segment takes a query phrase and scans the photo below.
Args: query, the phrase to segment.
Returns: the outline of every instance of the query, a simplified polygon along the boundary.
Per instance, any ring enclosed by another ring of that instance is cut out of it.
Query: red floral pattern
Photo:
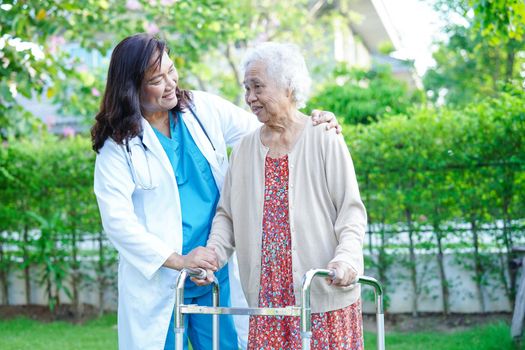
[[[296,304],[293,287],[291,240],[288,205],[288,156],[275,159],[267,156],[265,166],[265,191],[263,219],[263,229],[261,263],[261,285],[259,295],[259,307],[284,307]],[[359,350],[363,349],[361,305],[359,301],[349,306],[335,311],[312,314],[312,349],[340,349]],[[249,328],[248,349],[258,350],[277,349],[301,349],[300,328],[300,317],[266,316],[250,316]]]

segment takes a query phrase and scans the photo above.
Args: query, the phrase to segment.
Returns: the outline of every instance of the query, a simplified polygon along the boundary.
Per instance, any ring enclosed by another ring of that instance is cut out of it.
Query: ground
[[[451,314],[445,318],[442,314],[432,313],[422,313],[416,318],[409,314],[387,314],[385,316],[385,328],[386,332],[404,332],[435,331],[442,332],[459,331],[499,321],[509,324],[512,317],[510,313],[466,314]],[[20,316],[24,316],[30,319],[46,322],[51,322],[56,320],[65,321],[73,323],[83,323],[98,316],[98,310],[89,305],[84,305],[83,309],[84,313],[81,317],[76,319],[71,305],[60,305],[53,314],[47,306],[33,305],[22,305],[18,306],[0,306],[0,319],[11,319]],[[376,326],[375,321],[375,315],[371,314],[364,314],[363,319],[365,329],[369,331],[374,331]]]
[[[76,318],[73,309],[72,305],[67,304],[58,306],[54,312],[51,312],[47,306],[39,305],[20,305],[10,306],[0,305],[0,319],[11,319],[19,316],[23,316],[33,320],[36,320],[44,322],[61,321],[65,321],[73,323],[84,323],[84,322],[95,318],[99,315],[97,309],[90,305],[83,305],[83,313],[80,317]]]
[[[0,307],[0,350],[46,350],[53,349],[76,350],[104,350],[117,348],[117,318],[114,312],[99,317],[96,309],[85,305],[83,317],[76,319],[70,305],[60,306],[53,314],[45,306],[18,306]],[[518,350],[510,337],[509,314],[467,315],[453,314],[446,318],[436,314],[423,314],[416,318],[411,315],[392,315],[386,314],[386,347],[390,350]],[[364,335],[365,349],[374,349],[377,340],[374,315],[365,315],[365,330]],[[80,327],[77,323],[83,323]],[[60,322],[50,322],[56,320]]]
[[[385,332],[413,332],[430,331],[445,332],[460,331],[483,325],[500,321],[510,324],[512,317],[510,313],[467,314],[451,314],[445,317],[441,314],[435,313],[422,313],[417,317],[413,317],[412,314],[385,314]],[[376,330],[375,315],[371,314],[365,314],[363,319],[365,330],[372,331]]]

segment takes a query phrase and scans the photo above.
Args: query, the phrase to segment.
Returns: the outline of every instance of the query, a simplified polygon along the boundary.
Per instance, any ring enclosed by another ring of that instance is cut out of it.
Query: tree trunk
[[[507,44],[506,46],[507,52],[505,70],[505,82],[509,83],[512,79],[514,74],[514,69],[516,53],[515,46],[515,40],[511,39],[510,39]]]
[[[507,295],[509,299],[509,302],[512,308],[514,307],[517,287],[517,271],[509,268],[511,262],[513,258],[512,252],[513,244],[512,236],[510,227],[511,225],[511,221],[507,211],[509,208],[505,208],[504,218],[503,223],[503,232],[505,240],[506,250],[504,265],[506,265],[502,269],[502,275],[505,276],[505,271],[509,271],[509,277],[510,281],[507,282],[505,277],[505,286],[508,286],[508,291]]]
[[[30,261],[28,249],[29,245],[29,229],[27,225],[24,225],[23,238],[24,243],[22,247],[23,252],[24,268],[24,275],[25,293],[26,305],[31,305],[31,295],[30,272],[30,267],[31,261]]]
[[[506,184],[503,195],[503,238],[506,251],[504,265],[501,270],[501,275],[509,302],[513,309],[515,303],[516,287],[516,271],[508,268],[513,257],[512,252],[513,244],[513,240],[511,228],[511,220],[509,210],[513,196],[513,191],[514,175],[511,169],[506,168],[504,182]],[[507,282],[505,272],[509,270],[509,277],[510,281]]]
[[[55,285],[55,292],[54,296],[55,304],[57,307],[61,305],[60,290],[60,288],[57,282]]]
[[[414,236],[413,238],[414,233],[412,227],[412,222],[411,211],[407,208],[405,212],[408,227],[409,243],[409,265],[411,273],[411,281],[413,292],[412,309],[413,309],[412,313],[414,317],[418,317],[418,301],[419,291],[417,285],[417,278],[416,261],[414,241]]]
[[[386,250],[387,242],[388,244],[385,229],[385,214],[381,212],[381,216],[378,221],[379,229],[379,235],[380,240],[378,248],[378,259],[377,263],[378,275],[379,282],[385,287],[384,292],[385,299],[388,292],[388,281],[389,279],[387,274],[388,268],[388,256]],[[385,311],[388,309],[389,305],[386,301],[384,304]]]
[[[385,236],[384,223],[381,223],[380,235],[381,241],[380,246],[378,252],[378,271],[379,281],[384,285],[386,285],[387,281],[386,272],[386,246],[386,240]]]
[[[478,297],[480,302],[481,312],[484,313],[486,309],[483,290],[482,281],[484,273],[483,272],[483,268],[479,251],[479,240],[477,228],[477,224],[475,219],[471,219],[471,228],[473,236],[474,252],[475,274],[475,278]]]
[[[52,292],[53,303],[55,306],[54,313],[57,314],[57,309],[60,305],[61,300],[60,299],[60,290],[62,286],[63,281],[61,276],[55,271],[51,270],[50,276],[51,294]],[[59,255],[57,251],[56,244],[56,239],[54,235],[50,235],[50,239],[52,239],[53,243],[53,247],[51,253],[51,258],[55,266],[59,265],[60,263],[57,258]],[[53,277],[54,279],[54,286],[53,283]],[[53,291],[53,285],[54,287],[54,294]]]
[[[104,254],[104,244],[103,233],[99,232],[97,239],[98,243],[98,253],[99,257],[98,262],[98,274],[97,278],[98,282],[98,292],[99,308],[98,312],[99,316],[103,316],[105,306],[104,303],[104,297],[106,285],[106,280],[104,274],[105,263]]]
[[[76,227],[72,227],[72,232],[72,279],[71,279],[73,295],[73,303],[75,315],[75,319],[77,322],[81,320],[82,310],[80,300],[79,292],[80,274],[80,265],[78,260],[78,256],[77,237]]]
[[[439,224],[434,224],[433,227],[436,237],[438,251],[437,258],[438,265],[440,277],[442,295],[443,309],[443,315],[448,317],[449,311],[449,293],[448,282],[446,276],[444,264],[444,257],[442,243],[442,233],[440,229]]]
[[[231,49],[230,44],[226,44],[226,51],[225,49],[224,55],[231,69],[234,76],[236,82],[239,87],[243,86],[239,71],[238,70],[238,65],[233,58],[231,54]],[[238,104],[240,103],[242,99],[241,95],[237,94],[235,98],[235,103]]]
[[[51,311],[53,312],[54,311],[56,307],[56,303],[55,299],[53,295],[51,273],[49,270],[45,272],[46,274],[45,278],[46,286],[46,292],[48,300],[48,307],[49,305]],[[46,269],[48,269],[47,266]]]
[[[5,255],[3,249],[3,242],[0,242],[0,281],[2,285],[2,304],[5,305],[9,305],[9,299],[8,294],[9,290],[8,273],[8,266],[5,260]]]
[[[500,250],[497,255],[498,255],[499,265],[499,269],[498,274],[506,296],[507,296],[510,305],[512,309],[514,306],[513,300],[510,297],[511,293],[508,281],[507,280],[506,271],[507,271],[510,270],[507,261],[506,257],[506,253]],[[509,275],[511,273],[513,273],[509,271]]]
[[[500,55],[498,54],[494,54],[492,50],[488,50],[487,52],[486,50],[488,57],[488,61],[492,63],[491,75],[492,81],[492,86],[493,90],[491,95],[495,95],[499,88],[498,84],[501,78],[501,74]]]

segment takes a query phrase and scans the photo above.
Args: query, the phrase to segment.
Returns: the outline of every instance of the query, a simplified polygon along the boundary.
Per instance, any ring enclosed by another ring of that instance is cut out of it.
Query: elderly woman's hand
[[[335,270],[335,278],[331,279],[327,279],[328,284],[336,286],[345,287],[351,285],[355,280],[357,276],[357,272],[347,263],[340,261],[332,262],[328,264],[327,268],[330,269]]]
[[[189,278],[198,286],[204,286],[213,283],[214,279],[214,271],[207,269],[206,271],[207,277],[204,279],[200,279],[193,277]]]
[[[342,128],[339,124],[336,117],[335,116],[332,112],[326,111],[322,111],[314,109],[311,114],[313,124],[316,125],[326,123],[326,129],[328,130],[334,128],[338,134],[340,134],[342,130]]]

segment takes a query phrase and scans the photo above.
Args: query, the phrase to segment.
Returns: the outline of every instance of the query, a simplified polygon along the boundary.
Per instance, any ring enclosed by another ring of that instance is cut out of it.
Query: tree
[[[1,137],[25,134],[39,128],[43,125],[20,106],[19,96],[40,98],[44,95],[60,104],[67,102],[61,112],[92,118],[96,112],[104,78],[104,69],[94,72],[82,62],[73,59],[64,48],[67,43],[77,43],[85,50],[104,57],[115,44],[126,36],[145,31],[165,38],[176,57],[177,67],[184,71],[194,62],[199,60],[207,51],[221,43],[242,38],[245,34],[239,30],[238,15],[226,0],[127,0],[88,0],[81,2],[69,0],[56,0],[40,1],[36,0],[18,1],[3,1],[0,7],[0,109]]]
[[[494,1],[468,0],[433,0],[435,9],[442,14],[443,19],[447,22],[444,30],[448,37],[448,41],[438,43],[438,47],[433,56],[437,66],[428,70],[424,78],[425,89],[430,92],[430,97],[436,102],[440,96],[445,96],[445,102],[452,104],[464,104],[484,96],[495,96],[502,91],[504,85],[508,85],[525,88],[525,80],[520,67],[525,61],[522,54],[525,50],[525,42],[523,38],[525,31],[525,4],[518,0],[500,0]]]

